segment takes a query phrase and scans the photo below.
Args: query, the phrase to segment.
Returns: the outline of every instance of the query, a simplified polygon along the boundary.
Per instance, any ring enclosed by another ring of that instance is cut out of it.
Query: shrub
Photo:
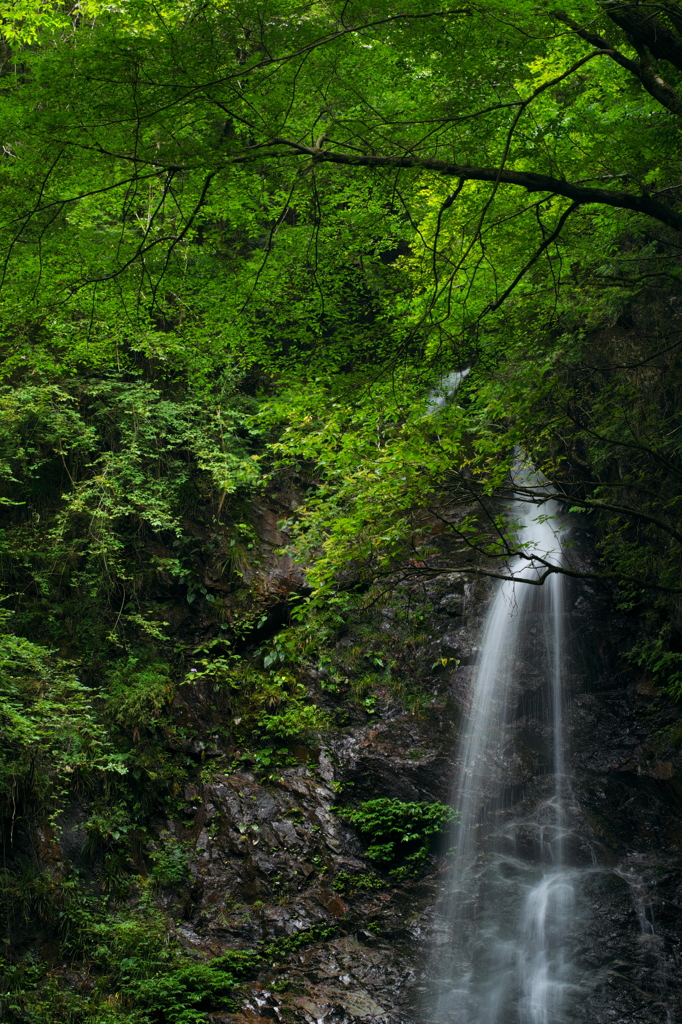
[[[153,976],[140,979],[132,979],[122,986],[121,992],[125,1000],[133,1007],[145,1010],[151,1021],[166,1024],[204,1024],[207,1012],[217,1009],[236,1009],[230,997],[238,981],[237,976],[228,969],[231,965],[224,963],[224,958],[220,958],[219,962],[204,963],[180,962],[158,970]]]
[[[305,704],[300,700],[293,700],[278,714],[261,714],[260,723],[266,733],[284,740],[294,739],[310,731],[326,728],[331,724],[328,714],[314,704]]]
[[[394,798],[379,798],[362,803],[358,807],[339,810],[339,815],[360,831],[368,840],[367,857],[379,865],[390,869],[393,876],[402,877],[418,873],[426,864],[435,838],[456,818],[457,814],[451,807],[437,802],[404,802]]]
[[[144,726],[149,727],[156,726],[162,709],[173,699],[173,686],[170,676],[170,667],[166,662],[152,661],[145,662],[138,657],[129,656],[125,661],[120,661],[108,676],[108,690],[105,701],[108,714],[115,723],[131,728]]]
[[[385,879],[373,874],[361,873],[353,874],[343,871],[339,871],[336,875],[331,887],[336,891],[350,896],[354,891],[383,889],[388,884]]]
[[[178,887],[185,883],[189,875],[189,857],[186,844],[179,843],[169,832],[161,832],[157,847],[151,855],[153,866],[151,873],[152,878],[161,886],[167,888]]]

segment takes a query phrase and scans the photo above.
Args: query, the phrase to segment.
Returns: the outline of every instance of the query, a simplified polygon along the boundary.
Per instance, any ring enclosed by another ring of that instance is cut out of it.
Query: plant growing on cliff
[[[277,714],[262,714],[260,718],[260,724],[267,734],[274,736],[280,739],[293,739],[303,736],[308,732],[328,728],[330,724],[330,717],[327,712],[313,704],[306,703],[299,697],[289,701],[286,706]]]
[[[205,1024],[209,1013],[234,1008],[233,996],[238,985],[263,963],[259,952],[252,950],[229,951],[204,963],[188,958],[168,935],[164,915],[153,904],[149,892],[143,892],[138,906],[132,911],[111,912],[74,878],[56,883],[48,878],[36,878],[28,897],[33,900],[32,912],[50,925],[54,918],[61,918],[67,940],[83,954],[81,983],[88,979],[80,993],[62,990],[48,965],[30,957],[14,965],[5,965],[0,992],[4,1018],[16,1024],[65,1024],[113,1024],[124,1021],[134,1024]]]
[[[93,711],[93,691],[78,680],[75,663],[56,658],[53,652],[16,634],[12,628],[15,618],[12,612],[0,609],[0,800],[7,806],[21,804],[31,791],[57,809],[62,791],[75,771],[85,775],[92,772],[122,774],[127,773],[127,757],[113,745],[104,725]]]
[[[190,853],[189,844],[180,842],[170,832],[162,832],[150,855],[153,865],[151,872],[151,876],[160,886],[168,888],[180,886],[186,882],[189,876],[190,864]]]
[[[457,812],[448,806],[437,802],[404,802],[396,798],[379,798],[361,803],[358,807],[337,809],[338,814],[361,833],[368,843],[366,856],[399,879],[418,873],[425,867],[437,836],[443,833],[457,817]]]

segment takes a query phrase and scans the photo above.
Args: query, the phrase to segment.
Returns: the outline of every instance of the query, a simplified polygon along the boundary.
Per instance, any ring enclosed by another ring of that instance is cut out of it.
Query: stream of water
[[[468,907],[465,895],[473,873],[490,872],[484,886],[492,889],[482,911],[489,917],[479,935],[483,956],[471,957],[458,998],[460,1019],[468,1024],[495,1024],[511,1018],[522,1024],[550,1024],[560,1011],[566,981],[563,946],[564,924],[573,896],[570,876],[564,869],[562,852],[567,796],[564,774],[562,707],[564,665],[563,636],[563,592],[565,577],[552,573],[540,587],[525,583],[501,582],[487,618],[471,701],[469,718],[460,753],[462,769],[455,802],[460,814],[453,878],[452,914],[464,925]],[[513,725],[509,713],[518,679],[517,664],[522,633],[533,630],[539,687],[537,713],[545,716],[547,792],[528,819],[497,823],[504,801],[494,791],[504,791],[505,777],[517,756],[510,747]],[[550,502],[540,507],[530,503],[519,503],[512,511],[519,524],[520,539],[532,552],[557,565],[563,559],[557,506]],[[510,565],[511,574],[528,580],[537,579],[545,567],[518,555]],[[484,839],[492,849],[492,865],[476,855]],[[538,483],[519,467],[520,484]],[[531,844],[532,859],[519,848]],[[510,913],[509,900],[515,905],[516,914]],[[550,714],[543,706],[549,697]]]
[[[461,734],[452,803],[460,812],[452,842],[450,877],[438,909],[440,924],[425,1019],[441,1024],[578,1024],[608,1021],[672,1021],[665,994],[668,984],[660,959],[660,943],[647,890],[634,860],[620,866],[601,863],[573,793],[566,767],[564,703],[572,670],[569,630],[571,601],[570,580],[560,573],[550,574],[541,586],[533,585],[546,567],[520,554],[507,567],[516,580],[498,583],[485,622]],[[553,565],[565,565],[567,556],[559,506],[548,500],[540,504],[519,501],[509,510],[526,556],[534,553]],[[627,965],[616,957],[600,961],[600,947],[625,935]],[[516,469],[516,486],[533,488],[542,500],[542,482],[521,464]],[[646,1004],[645,1016],[617,1015],[614,1005],[625,1005],[623,999]],[[636,987],[621,973],[632,970],[632,962],[643,968],[647,993]],[[627,996],[612,995],[613,978]],[[613,932],[613,919],[618,917],[620,932]]]
[[[459,752],[460,772],[453,803],[460,812],[447,913],[458,939],[449,980],[441,984],[436,1017],[462,1024],[549,1024],[561,1018],[564,993],[569,983],[564,945],[565,926],[574,897],[571,872],[564,866],[563,843],[571,797],[565,778],[562,719],[564,656],[564,576],[552,573],[541,586],[504,581],[499,585],[487,617],[466,725]],[[549,501],[541,506],[519,502],[511,511],[519,526],[519,538],[527,550],[560,565],[563,557],[557,506]],[[539,758],[544,767],[541,795],[527,812],[509,816],[505,807],[518,800],[512,780],[523,774],[523,756]],[[511,710],[518,702],[519,676],[536,679],[529,715],[537,720],[540,749],[523,751]],[[519,555],[509,566],[514,577],[537,580],[544,567]],[[536,486],[537,480],[519,466],[517,483]],[[534,664],[528,665],[529,639]]]

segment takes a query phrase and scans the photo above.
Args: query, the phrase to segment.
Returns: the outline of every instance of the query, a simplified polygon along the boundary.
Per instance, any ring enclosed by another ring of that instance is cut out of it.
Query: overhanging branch
[[[550,575],[557,574],[577,579],[596,582],[627,582],[643,589],[651,589],[668,593],[681,594],[682,588],[665,585],[631,575],[612,571],[594,571],[573,569],[567,566],[552,565],[539,557],[519,551],[517,555],[526,557],[531,564],[536,562],[545,567],[536,578],[524,576],[511,571],[505,573],[464,564],[432,566],[426,564],[395,569],[376,574],[375,579],[392,577],[404,580],[423,578],[432,579],[455,572],[468,575],[497,579],[504,582],[521,583],[533,586],[542,586]]]
[[[639,62],[632,60],[611,46],[608,41],[601,36],[582,27],[562,11],[553,11],[554,17],[569,27],[581,38],[605,54],[639,80],[649,94],[666,108],[678,116],[682,116],[682,101],[675,91],[651,66],[650,62],[641,53]]]
[[[682,534],[660,518],[640,510],[597,499],[587,499],[573,496],[555,487],[554,493],[542,494],[540,504],[553,500],[591,510],[608,512],[625,518],[636,519],[648,525],[654,526],[675,540],[678,544],[682,544]],[[515,487],[513,492],[515,496],[528,500],[540,497],[532,488]]]
[[[385,168],[394,169],[402,168],[428,170],[449,177],[456,177],[467,180],[515,185],[531,192],[543,192],[564,197],[579,205],[599,204],[627,210],[645,215],[678,231],[682,231],[682,214],[670,207],[648,196],[578,185],[566,180],[532,172],[456,164],[441,160],[411,156],[400,156],[352,154],[326,149],[319,146],[307,146],[292,140],[280,138],[273,140],[273,145],[287,147],[299,155],[310,157],[315,163],[329,163],[351,167]]]

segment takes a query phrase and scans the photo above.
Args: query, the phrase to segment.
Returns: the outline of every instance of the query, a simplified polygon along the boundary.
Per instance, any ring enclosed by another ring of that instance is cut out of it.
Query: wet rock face
[[[262,781],[249,770],[214,775],[209,783],[185,792],[184,821],[158,822],[159,829],[193,845],[191,899],[180,906],[177,895],[167,893],[168,909],[182,922],[175,926],[178,940],[197,955],[217,955],[227,949],[279,946],[271,955],[271,967],[245,986],[239,1013],[214,1015],[215,1020],[242,1024],[278,1020],[340,1024],[406,1024],[420,1019],[419,975],[432,937],[424,924],[437,891],[436,862],[431,865],[429,877],[396,884],[386,875],[376,888],[353,882],[360,876],[377,878],[359,835],[333,811],[334,804],[383,796],[409,801],[447,801],[451,783],[458,714],[455,694],[465,689],[470,668],[455,661],[470,659],[479,632],[482,601],[468,600],[465,615],[463,589],[456,593],[457,600],[435,611],[424,645],[409,654],[425,690],[425,699],[414,714],[388,695],[381,699],[381,716],[362,714],[365,723],[331,731],[320,738],[319,750],[309,751],[308,763],[284,770],[275,781]],[[432,605],[454,592],[452,582],[432,596]],[[384,631],[400,630],[388,616]],[[347,884],[334,884],[340,874]]]
[[[332,880],[340,871],[352,876],[370,869],[356,835],[329,809],[336,797],[315,771],[303,766],[284,772],[278,785],[260,785],[251,773],[231,773],[204,787],[200,802],[189,791],[187,809],[196,811],[196,856],[192,865],[194,907],[177,929],[177,937],[189,950],[214,956],[227,948],[251,948],[280,940],[281,953],[273,951],[271,968],[249,987],[241,1014],[219,1018],[232,1021],[285,1020],[340,1022],[368,1021],[398,1024],[405,1019],[401,1009],[414,974],[414,949],[409,932],[410,919],[433,899],[433,882],[412,882],[403,886],[341,893],[332,888]],[[303,938],[300,949],[285,942]],[[177,823],[168,822],[165,827],[177,829]],[[330,760],[326,749],[321,760]]]
[[[582,898],[586,909],[584,941],[576,951],[577,968],[593,979],[587,1002],[593,1014],[576,1012],[576,1021],[676,1021],[682,1017],[680,966],[682,930],[682,755],[673,741],[680,709],[653,690],[647,680],[629,670],[619,657],[619,650],[631,643],[632,623],[608,615],[609,607],[593,594],[575,606],[574,629],[585,636],[567,714],[571,751],[571,766],[581,834],[592,853],[596,870],[586,878]]]
[[[576,947],[577,968],[593,980],[585,992],[585,1001],[575,1014],[578,1021],[677,1021],[682,1015],[682,992],[680,986],[680,941],[682,937],[682,805],[679,780],[682,776],[682,757],[670,740],[671,729],[680,712],[667,700],[655,695],[646,681],[627,674],[612,650],[609,657],[603,648],[592,673],[584,672],[568,709],[574,789],[581,819],[581,832],[591,849],[596,868],[584,883],[584,941]],[[613,624],[614,648],[620,640],[619,625]]]
[[[346,863],[354,867],[353,836],[346,836],[335,815],[329,811],[335,795],[303,768],[286,771],[276,789],[263,787],[250,773],[235,772],[203,787],[195,828],[199,829],[196,841],[197,857],[192,865],[199,911],[181,933],[183,942],[201,949],[244,948],[300,932],[322,923],[327,924],[342,916],[346,905],[329,887],[329,878]]]
[[[323,1024],[423,1024],[429,1021],[469,1022],[452,981],[491,955],[491,945],[480,928],[480,892],[501,885],[514,916],[530,883],[530,873],[502,879],[498,860],[481,858],[466,904],[470,913],[457,927],[470,931],[466,963],[453,959],[452,922],[448,916],[449,860],[442,856],[423,880],[364,889],[361,884],[333,885],[340,872],[353,879],[371,870],[360,837],[333,812],[336,801],[387,796],[407,800],[448,800],[455,771],[458,728],[468,710],[471,679],[491,587],[445,580],[434,585],[429,595],[433,609],[426,639],[410,656],[427,692],[428,702],[414,714],[386,700],[380,717],[325,734],[309,763],[285,770],[276,782],[263,782],[246,770],[216,777],[187,795],[186,813],[195,817],[191,833],[176,821],[162,826],[196,842],[191,899],[177,935],[188,948],[206,954],[278,942],[270,967],[244,987],[239,1012],[214,1015],[215,1021],[245,1024],[281,1021]],[[637,1024],[681,1019],[679,950],[682,933],[682,755],[667,736],[680,711],[656,694],[619,659],[633,626],[614,617],[605,595],[576,585],[566,610],[567,641],[573,652],[565,711],[568,773],[572,791],[564,858],[571,877],[571,901],[564,910],[575,922],[567,948],[565,1015],[545,1024]],[[530,628],[511,714],[514,744],[499,767],[498,788],[489,792],[488,819],[497,831],[496,857],[512,824],[516,859],[531,859],[538,834],[522,822],[536,819],[538,805],[547,798],[550,739],[542,712],[542,682],[532,653],[538,638]],[[394,630],[389,607],[383,628]],[[553,842],[550,829],[541,841]]]

